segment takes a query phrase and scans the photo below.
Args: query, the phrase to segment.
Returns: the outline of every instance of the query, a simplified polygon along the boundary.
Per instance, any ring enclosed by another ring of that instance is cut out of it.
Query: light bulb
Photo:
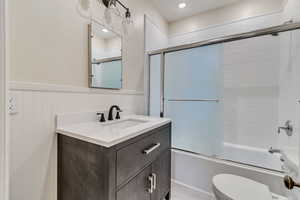
[[[180,3],[179,2],[178,7],[182,9],[186,7],[186,3],[182,2],[183,3]]]

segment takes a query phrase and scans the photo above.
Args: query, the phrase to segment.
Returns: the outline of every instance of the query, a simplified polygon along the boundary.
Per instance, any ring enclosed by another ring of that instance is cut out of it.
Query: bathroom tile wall
[[[268,149],[272,146],[277,146],[278,135],[276,134],[276,130],[278,119],[279,75],[280,61],[280,39],[282,35],[279,37],[267,36],[226,43],[223,44],[224,48],[223,53],[224,58],[223,63],[223,100],[224,142],[240,145],[244,145],[256,148]]]

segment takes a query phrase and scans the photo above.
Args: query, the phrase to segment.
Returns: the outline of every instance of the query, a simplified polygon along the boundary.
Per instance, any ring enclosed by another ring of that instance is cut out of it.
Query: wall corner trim
[[[0,0],[0,59],[0,200],[9,200],[9,132],[8,134],[9,129],[7,107],[8,100],[7,95],[7,77],[8,79],[7,56],[7,27],[7,9],[6,0]]]
[[[99,89],[82,87],[76,86],[64,85],[50,84],[44,83],[30,82],[10,81],[9,87],[10,91],[22,91],[43,92],[49,92],[70,93],[77,93],[96,94],[117,95],[132,95],[143,96],[145,92],[141,91],[125,89],[117,90]]]

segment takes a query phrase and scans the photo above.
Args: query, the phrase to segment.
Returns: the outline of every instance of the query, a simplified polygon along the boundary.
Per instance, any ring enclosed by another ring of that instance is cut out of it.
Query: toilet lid
[[[234,175],[228,174],[221,174],[213,177],[213,185],[216,190],[227,198],[229,199],[236,200],[272,200],[272,195],[269,189],[269,187],[265,185],[246,178]]]

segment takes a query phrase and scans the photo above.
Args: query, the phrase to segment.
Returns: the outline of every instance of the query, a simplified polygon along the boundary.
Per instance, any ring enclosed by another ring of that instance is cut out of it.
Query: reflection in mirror
[[[117,89],[121,89],[122,87],[122,38],[117,34],[102,25],[97,23],[93,23],[89,25],[89,70],[90,74],[89,81],[90,87],[94,88]]]

